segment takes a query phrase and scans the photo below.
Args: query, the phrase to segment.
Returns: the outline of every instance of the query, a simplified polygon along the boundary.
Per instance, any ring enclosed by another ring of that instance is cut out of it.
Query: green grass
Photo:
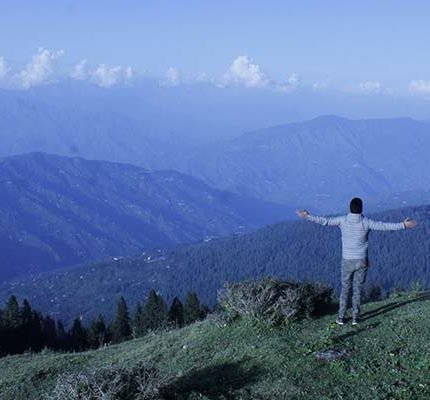
[[[130,366],[143,360],[159,369],[163,373],[173,378],[166,392],[166,399],[340,399],[373,399],[419,400],[430,399],[430,293],[405,295],[382,302],[365,305],[363,312],[366,319],[359,327],[353,328],[348,324],[342,327],[334,326],[334,315],[292,324],[282,329],[276,329],[242,320],[227,326],[220,326],[209,320],[198,323],[180,330],[158,334],[89,352],[73,354],[62,354],[47,352],[35,355],[29,354],[0,358],[0,398],[5,400],[38,399],[53,387],[57,374],[113,364]],[[349,359],[327,363],[317,360],[312,352],[327,348],[346,348],[351,354]]]

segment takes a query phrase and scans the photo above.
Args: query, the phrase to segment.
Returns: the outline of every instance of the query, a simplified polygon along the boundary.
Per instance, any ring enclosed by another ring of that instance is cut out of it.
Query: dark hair
[[[363,203],[361,199],[356,197],[357,198],[353,198],[350,203],[350,212],[356,214],[361,214],[363,210]]]

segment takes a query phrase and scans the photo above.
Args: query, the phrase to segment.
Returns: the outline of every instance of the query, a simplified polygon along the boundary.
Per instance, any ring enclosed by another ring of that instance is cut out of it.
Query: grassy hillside
[[[358,328],[352,328],[349,324],[339,328],[333,324],[334,315],[292,324],[282,329],[270,328],[243,320],[224,326],[207,320],[179,330],[146,337],[98,350],[77,354],[64,354],[46,353],[35,355],[12,356],[0,359],[0,399],[40,399],[43,393],[51,390],[58,374],[114,364],[129,367],[142,361],[154,366],[172,379],[163,392],[165,399],[336,399],[376,399],[417,400],[430,398],[430,317],[430,293],[401,295],[384,302],[369,304],[364,307],[364,321]],[[350,355],[348,359],[329,362],[318,361],[312,352],[329,348],[346,349]]]

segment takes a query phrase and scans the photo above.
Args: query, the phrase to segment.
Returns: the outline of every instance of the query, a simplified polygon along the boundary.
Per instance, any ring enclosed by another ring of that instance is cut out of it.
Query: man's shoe
[[[359,319],[357,318],[355,319],[353,319],[352,322],[352,326],[357,326],[359,323]]]
[[[337,318],[335,322],[336,322],[336,324],[341,326],[344,325],[344,322],[342,318]]]

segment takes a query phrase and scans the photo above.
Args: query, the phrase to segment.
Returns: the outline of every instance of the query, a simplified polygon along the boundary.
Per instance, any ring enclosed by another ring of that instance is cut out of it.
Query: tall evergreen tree
[[[118,302],[117,308],[117,312],[116,317],[112,324],[111,333],[113,342],[117,343],[121,342],[130,338],[132,332],[131,329],[129,313],[125,299],[121,296]]]
[[[5,308],[2,314],[3,335],[3,339],[2,343],[3,351],[7,354],[14,354],[19,353],[25,350],[23,342],[23,338],[24,334],[22,330],[22,321],[18,302],[15,296],[11,295],[8,300]]]
[[[32,310],[30,305],[28,301],[24,299],[22,307],[20,311],[21,324],[21,328],[22,332],[21,338],[24,349],[28,349],[32,348],[33,341],[32,322]]]
[[[20,327],[21,323],[21,316],[18,302],[15,296],[13,295],[11,296],[10,296],[8,300],[5,308],[3,312],[3,317],[4,325],[9,328],[13,328],[12,329]]]
[[[56,324],[54,320],[50,317],[49,316],[45,316],[41,321],[42,328],[43,342],[44,346],[51,348],[55,348],[57,345],[57,335]]]
[[[64,326],[61,320],[57,321],[57,345],[59,349],[68,351],[70,347],[70,343],[69,336],[64,327]]]
[[[102,346],[107,342],[107,330],[105,322],[103,315],[100,314],[97,319],[93,321],[89,329],[88,333],[88,337],[89,345],[93,348],[98,348]]]
[[[140,337],[145,335],[145,321],[143,309],[142,305],[139,301],[137,304],[135,313],[133,321],[133,336],[136,337]]]
[[[4,355],[6,352],[6,327],[4,326],[3,319],[3,310],[0,309],[0,357]]]
[[[25,324],[25,325],[30,323],[31,322],[32,314],[32,310],[30,305],[27,299],[23,299],[23,304],[20,312],[21,316],[22,323]]]
[[[171,306],[168,313],[168,324],[173,327],[177,328],[181,328],[184,324],[184,316],[183,305],[181,301],[180,301],[178,297],[175,297],[172,302]]]
[[[42,349],[44,344],[44,340],[43,336],[42,325],[43,316],[40,312],[33,310],[32,313],[30,329],[31,333],[31,349],[35,351],[38,351]]]
[[[152,288],[145,304],[143,312],[144,312],[144,322],[145,332],[157,330],[166,326],[167,322],[167,306],[162,296],[157,295],[156,291]]]
[[[72,328],[70,329],[69,334],[72,349],[76,350],[77,351],[82,351],[86,349],[87,347],[87,336],[85,331],[83,327],[82,326],[81,321],[79,317],[78,317],[74,320]]]
[[[184,308],[183,306],[184,312],[184,323],[189,324],[204,318],[204,313],[201,305],[197,295],[195,292],[188,292],[185,299]]]

